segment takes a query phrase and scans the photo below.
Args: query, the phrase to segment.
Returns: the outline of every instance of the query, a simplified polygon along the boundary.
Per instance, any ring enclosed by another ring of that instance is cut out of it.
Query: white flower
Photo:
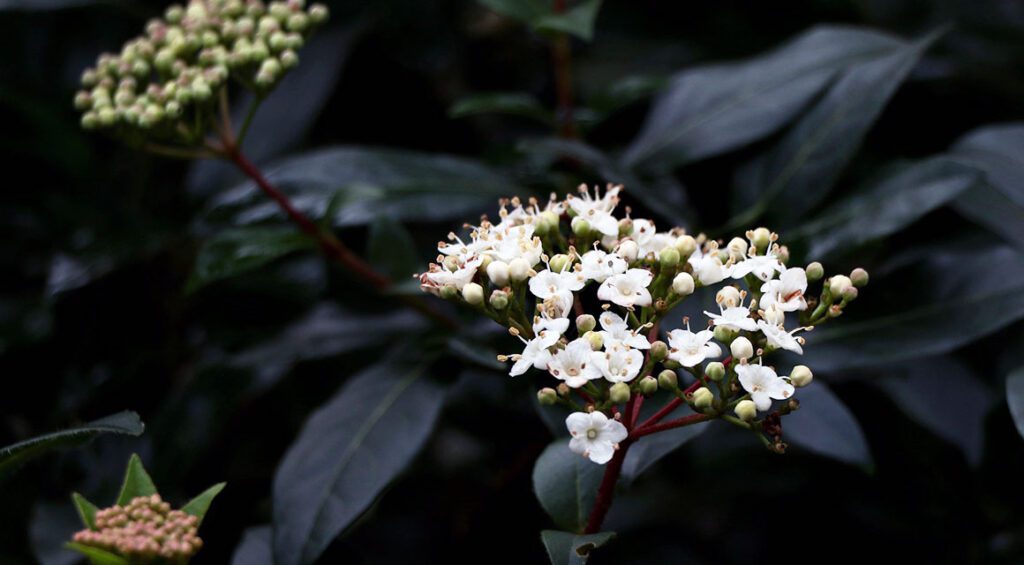
[[[637,349],[649,349],[651,346],[646,336],[640,333],[629,329],[628,323],[620,316],[610,311],[605,311],[600,316],[599,320],[602,330],[598,332],[602,337],[606,347],[618,344],[623,344],[629,347]]]
[[[721,354],[721,349],[718,344],[710,341],[713,336],[713,332],[709,330],[703,330],[696,333],[691,332],[687,323],[687,329],[675,329],[668,333],[669,352],[668,357],[686,367],[694,367],[708,358],[718,358]]]
[[[693,274],[701,284],[705,286],[717,283],[723,280],[732,273],[732,266],[724,266],[715,252],[703,254],[698,250],[687,260],[693,270]]]
[[[783,271],[784,267],[778,259],[775,254],[769,251],[767,255],[759,255],[753,256],[733,265],[731,275],[733,278],[740,279],[744,278],[747,274],[753,274],[762,281],[767,281],[771,279],[775,273]]]
[[[480,252],[496,260],[508,262],[521,257],[532,265],[538,262],[543,252],[541,239],[533,236],[534,226],[529,224],[518,226],[493,227],[485,232],[481,230],[481,238],[486,238],[490,247]]]
[[[551,374],[573,388],[579,388],[589,381],[603,376],[599,369],[592,361],[592,353],[594,353],[588,340],[579,338],[569,343],[566,348],[557,352],[548,363],[548,369]]]
[[[591,196],[585,185],[580,185],[579,190],[582,197],[567,195],[567,204],[576,214],[578,218],[585,220],[590,224],[591,228],[607,236],[618,236],[618,220],[611,214],[618,202],[618,194],[622,187],[618,186],[609,187],[601,198],[599,189],[595,186],[594,197]]]
[[[543,339],[548,342],[548,346],[553,345],[564,333],[568,329],[570,322],[568,318],[562,317],[558,317],[554,318],[546,316],[539,316],[534,319],[532,328],[538,339]]]
[[[776,375],[775,371],[762,365],[741,364],[736,367],[738,378],[742,386],[750,395],[759,411],[766,411],[770,409],[772,399],[782,400],[787,399],[794,393],[794,387],[783,378]]]
[[[463,263],[454,271],[450,271],[444,267],[432,264],[429,271],[420,275],[421,288],[435,294],[444,286],[452,286],[461,291],[475,276],[482,261],[481,257],[475,257]]]
[[[607,253],[603,251],[595,249],[582,255],[581,260],[582,270],[581,274],[585,279],[592,280],[600,283],[605,281],[608,277],[626,272],[628,268],[626,261],[616,253]]]
[[[760,311],[761,318],[765,321],[773,325],[783,325],[785,321],[785,312],[779,308],[779,304],[777,303],[770,304]]]
[[[633,230],[630,236],[638,245],[638,257],[645,257],[652,256],[655,260],[659,259],[661,251],[667,247],[674,246],[676,237],[668,232],[664,232],[660,233],[656,232],[655,224],[651,220],[643,219],[632,219]]]
[[[761,320],[757,322],[758,329],[766,336],[768,345],[775,347],[791,351],[799,354],[803,353],[802,346],[803,338],[794,336],[795,332],[803,330],[806,328],[797,328],[788,333],[781,325],[775,325]]]
[[[526,346],[521,354],[510,355],[509,357],[514,363],[509,373],[513,377],[524,373],[532,367],[543,370],[547,368],[553,356],[548,349],[558,339],[557,335],[552,341],[548,335],[548,337],[539,336],[529,341],[523,340]]]
[[[716,326],[723,326],[738,330],[757,331],[757,323],[750,316],[749,308],[742,305],[721,309],[721,314],[715,314],[705,311],[704,313],[712,320],[712,324]]]
[[[588,412],[576,412],[566,417],[566,425],[572,437],[569,447],[573,452],[587,457],[592,461],[599,464],[604,464],[611,460],[619,442],[624,441],[629,435],[624,425],[614,419],[610,419],[600,411]]]
[[[585,281],[579,272],[569,269],[559,272],[555,272],[548,269],[544,269],[531,278],[529,282],[529,289],[533,295],[543,300],[547,299],[560,294],[570,294],[583,288]]]
[[[636,377],[643,364],[644,356],[639,350],[629,348],[621,344],[617,344],[606,348],[604,352],[593,352],[593,361],[607,380],[614,383],[630,381]]]
[[[610,301],[620,306],[631,307],[635,305],[644,306],[649,306],[653,300],[647,288],[652,281],[653,277],[652,273],[644,269],[629,269],[625,273],[612,276],[605,280],[598,289],[597,295],[600,300]]]
[[[773,305],[783,312],[790,312],[807,309],[807,305],[804,295],[808,284],[805,270],[798,267],[785,269],[777,280],[770,280],[764,283],[761,288],[763,295],[760,302],[762,308],[767,309]]]

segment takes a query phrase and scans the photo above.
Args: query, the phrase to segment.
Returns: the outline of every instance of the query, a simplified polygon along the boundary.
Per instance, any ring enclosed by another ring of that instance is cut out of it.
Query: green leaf
[[[0,449],[0,479],[27,462],[56,448],[80,445],[100,434],[107,433],[140,436],[144,430],[144,425],[135,412],[127,411],[108,416],[83,425],[29,439]]]
[[[1006,381],[1006,388],[1007,400],[1010,411],[1019,433],[1024,437],[1024,368],[1018,368],[1009,374]]]
[[[551,3],[546,0],[479,0],[481,4],[495,12],[515,19],[528,24],[532,24],[540,18],[551,12]]]
[[[310,237],[293,226],[255,226],[225,230],[217,234],[203,244],[199,251],[193,271],[187,286],[189,292],[215,281],[221,280],[255,270],[293,252],[316,248],[316,242]]]
[[[129,565],[129,561],[111,552],[98,548],[72,542],[70,542],[64,545],[69,549],[73,550],[87,557],[92,565]]]
[[[197,517],[201,524],[214,499],[226,486],[226,482],[221,482],[210,487],[200,494],[195,497],[182,507],[181,510],[186,513]]]
[[[474,95],[463,98],[456,102],[449,110],[449,117],[454,118],[460,118],[482,114],[492,113],[513,115],[533,119],[547,126],[552,126],[554,122],[554,117],[535,97],[526,93],[488,93]]]
[[[849,249],[866,242],[893,234],[981,182],[981,172],[972,167],[941,156],[891,169],[865,189],[832,205],[815,220],[786,234],[787,241],[806,240],[809,246],[808,259],[818,259],[839,249]]]
[[[552,565],[583,565],[588,561],[591,551],[605,545],[617,535],[613,532],[606,532],[584,535],[552,530],[542,530],[541,536]]]
[[[83,496],[76,492],[72,492],[72,500],[81,519],[83,524],[90,529],[95,530],[95,516],[99,509],[98,507],[89,501]]]
[[[667,90],[656,99],[639,134],[628,147],[623,158],[626,164],[639,167],[680,165],[736,149],[778,131],[813,101],[838,72],[861,61],[870,60],[899,49],[904,44],[893,37],[873,31],[847,27],[818,26],[772,51],[748,60],[686,69],[673,77]]]
[[[734,211],[739,214],[729,226],[746,225],[764,212],[778,226],[792,225],[814,207],[823,201],[839,176],[857,151],[864,137],[893,94],[938,35],[934,33],[918,41],[903,44],[899,47],[854,65],[840,75],[823,96],[782,138],[773,148],[741,169],[737,176],[737,190]]]
[[[541,505],[559,528],[576,532],[583,531],[594,504],[605,468],[569,450],[567,438],[559,438],[549,445],[535,463],[532,476],[535,493]]]
[[[323,217],[332,199],[340,193],[343,200],[337,208],[331,223],[337,227],[365,224],[382,215],[404,222],[430,222],[455,218],[463,219],[494,208],[497,199],[517,194],[526,198],[528,193],[479,163],[467,159],[402,150],[335,147],[318,150],[286,159],[268,168],[267,177],[292,200],[297,209],[311,217]],[[265,197],[253,183],[247,182],[215,197],[207,214],[209,220],[248,224],[284,218],[278,205]]]
[[[592,41],[595,22],[601,6],[602,0],[583,0],[561,14],[550,13],[542,16],[533,23],[534,28],[539,31],[556,33],[561,32],[574,35],[585,41]]]
[[[380,272],[386,275],[393,281],[404,281],[410,279],[414,273],[421,271],[420,267],[422,263],[417,255],[415,243],[412,236],[403,225],[386,216],[378,216],[371,225],[369,231],[367,257],[370,263]]]
[[[409,465],[428,439],[445,399],[445,389],[422,374],[422,370],[385,357],[386,361],[368,368],[351,378],[334,397],[313,413],[286,454],[275,476],[273,490],[274,561],[280,565],[313,563],[331,541],[364,512],[383,490]]]
[[[983,127],[970,132],[953,146],[952,157],[984,170],[988,182],[974,187],[958,198],[953,204],[961,214],[999,235],[1019,249],[1024,251],[1024,159],[1019,148],[1024,147],[1024,123],[1017,122]]]
[[[787,416],[783,421],[783,439],[816,453],[848,463],[868,468],[872,465],[872,457],[860,425],[845,404],[820,380],[816,380],[810,386],[800,389],[796,395],[800,403],[800,409]]]
[[[705,422],[661,432],[643,437],[631,445],[623,463],[621,480],[623,484],[629,484],[659,460],[701,434],[708,428],[709,422]],[[645,402],[638,421],[643,421],[663,406],[668,399],[668,395],[660,395]],[[684,407],[666,417],[665,421],[693,413]]]
[[[273,563],[272,543],[273,535],[271,525],[248,527],[243,534],[242,540],[236,548],[232,557],[231,565],[247,565]]]
[[[132,500],[137,497],[144,496],[149,496],[159,493],[137,454],[133,454],[129,461],[120,493],[117,499],[116,504],[123,506],[128,504]]]

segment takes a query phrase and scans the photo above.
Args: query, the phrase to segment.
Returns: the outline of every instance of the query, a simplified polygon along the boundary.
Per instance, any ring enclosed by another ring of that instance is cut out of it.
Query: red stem
[[[590,514],[584,533],[590,534],[599,532],[613,501],[615,488],[620,476],[625,457],[632,441],[630,437],[622,442],[611,460],[606,467],[593,509]]]
[[[713,417],[706,414],[691,414],[670,421],[645,427],[641,427],[633,430],[630,435],[630,439],[634,440],[647,435],[670,429],[672,429],[711,420]]]
[[[666,416],[672,412],[677,408],[684,403],[684,399],[676,397],[670,401],[657,412],[638,426],[635,426],[634,429],[642,429],[661,421]]]

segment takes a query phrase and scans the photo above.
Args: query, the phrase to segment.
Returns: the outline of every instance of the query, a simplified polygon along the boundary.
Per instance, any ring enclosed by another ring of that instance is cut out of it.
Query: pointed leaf
[[[76,492],[72,492],[72,499],[78,514],[81,519],[83,524],[89,529],[95,530],[95,516],[99,509],[98,507],[89,501],[83,496]]]
[[[1024,437],[1024,368],[1019,368],[1010,373],[1007,378],[1006,387],[1007,400],[1010,411],[1019,433]]]
[[[200,494],[195,497],[181,508],[183,512],[197,517],[200,525],[214,499],[226,486],[226,482],[221,482],[210,487]]]
[[[69,549],[73,550],[87,557],[92,565],[129,565],[129,561],[115,554],[105,550],[91,546],[70,542],[64,545]]]
[[[903,43],[890,36],[871,31],[847,27],[818,26],[772,51],[754,58],[733,63],[711,65],[684,70],[673,77],[667,90],[657,98],[640,133],[627,150],[623,160],[630,165],[678,165],[716,155],[745,145],[779,130],[805,108],[840,71],[857,62],[876,58],[899,48]]]
[[[601,6],[602,0],[582,0],[562,14],[553,13],[542,16],[534,22],[534,26],[538,31],[555,32],[562,32],[577,36],[585,41],[592,41],[595,22]]]
[[[221,231],[203,244],[199,251],[194,269],[187,286],[187,291],[191,292],[209,283],[235,276],[257,269],[295,251],[316,249],[316,243],[313,239],[293,226],[252,226]]]
[[[129,460],[126,472],[120,493],[117,499],[116,504],[123,506],[128,504],[132,499],[142,496],[148,496],[159,493],[137,454],[133,454]]]
[[[286,454],[275,476],[273,489],[275,562],[282,565],[313,563],[330,542],[364,512],[383,490],[406,468],[428,439],[445,398],[445,389],[421,374],[422,368],[413,368],[396,361],[387,361],[368,368],[350,379],[337,394],[311,416]]]
[[[549,445],[535,463],[532,476],[535,493],[541,505],[559,527],[571,531],[578,532],[583,530],[595,501],[605,467],[594,463],[570,450],[568,439],[560,438]]]
[[[532,95],[525,93],[514,93],[497,93],[477,94],[460,99],[449,109],[449,117],[458,118],[491,113],[513,115],[532,119],[550,127],[555,122],[551,113]]]
[[[956,200],[954,205],[961,214],[1001,236],[1019,249],[1024,250],[1024,157],[1019,149],[1024,146],[1024,123],[1017,122],[1005,124],[988,126],[972,131],[955,144],[952,151],[953,158],[963,161],[984,170],[988,183],[974,187]]]
[[[403,225],[386,216],[378,216],[371,225],[368,240],[367,258],[376,269],[394,281],[401,281],[411,279],[413,274],[422,271],[419,267],[421,263],[417,255],[415,243],[411,235]]]
[[[605,532],[583,535],[560,531],[550,530],[543,530],[541,536],[552,565],[584,565],[588,561],[591,551],[606,544],[617,535],[613,532]]]
[[[525,23],[532,23],[544,15],[551,12],[551,3],[544,0],[479,0],[480,3],[495,12],[518,20]]]
[[[138,436],[144,432],[144,426],[137,413],[127,411],[108,416],[83,425],[29,439],[0,449],[0,478],[12,472],[28,461],[59,447],[71,446],[83,444],[99,434],[108,433]]]
[[[623,464],[621,481],[625,484],[630,483],[659,460],[682,446],[705,431],[710,423],[704,422],[661,432],[643,437],[630,446]],[[659,397],[655,397],[644,403],[639,421],[643,421],[663,406],[668,399],[666,395],[659,395],[667,398],[658,402]],[[664,421],[673,419],[694,413],[684,407],[666,417]]]
[[[871,466],[873,460],[861,427],[846,405],[819,379],[807,387],[799,389],[796,396],[800,402],[800,409],[787,416],[783,421],[783,436],[785,440],[819,454],[852,464],[859,465],[866,468]]]

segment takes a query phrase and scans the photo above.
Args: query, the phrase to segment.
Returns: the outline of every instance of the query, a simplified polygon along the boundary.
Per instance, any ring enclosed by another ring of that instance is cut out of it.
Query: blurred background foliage
[[[1024,6],[1012,0],[804,0],[788,2],[603,2],[590,40],[572,39],[575,141],[555,138],[555,85],[546,35],[469,0],[332,2],[332,23],[301,52],[302,63],[262,108],[246,149],[301,206],[400,282],[424,267],[439,236],[494,209],[498,196],[566,191],[579,182],[625,181],[633,215],[725,238],[765,220],[790,245],[794,265],[820,259],[831,273],[866,266],[873,279],[844,323],[808,335],[808,362],[820,377],[786,425],[793,448],[783,457],[768,453],[748,437],[714,427],[651,466],[615,503],[608,524],[621,538],[593,558],[594,563],[738,562],[892,557],[932,562],[1020,562],[1024,557],[1024,449],[1007,406],[1006,385],[1024,343],[1024,126],[1024,15]],[[110,500],[129,453],[139,451],[166,499],[179,503],[214,482],[229,482],[205,521],[199,563],[260,563],[268,554],[273,520],[277,547],[298,534],[280,525],[321,500],[286,481],[306,464],[344,470],[352,428],[372,413],[382,385],[400,383],[403,428],[372,430],[365,445],[390,446],[380,455],[356,449],[352,466],[377,456],[393,467],[379,477],[331,487],[358,500],[317,527],[326,538],[302,551],[325,562],[382,563],[452,561],[543,562],[538,530],[553,525],[530,492],[532,464],[554,436],[537,415],[534,378],[510,380],[492,359],[514,340],[463,312],[460,331],[439,330],[393,297],[379,295],[322,258],[234,170],[217,163],[185,163],[148,156],[79,130],[71,101],[80,72],[100,51],[116,49],[165,7],[157,1],[0,0],[0,160],[5,174],[0,226],[0,376],[0,446],[131,408],[148,424],[141,438],[114,436],[42,458],[0,483],[0,562],[66,564],[75,558],[59,546],[77,526],[69,491]]]

